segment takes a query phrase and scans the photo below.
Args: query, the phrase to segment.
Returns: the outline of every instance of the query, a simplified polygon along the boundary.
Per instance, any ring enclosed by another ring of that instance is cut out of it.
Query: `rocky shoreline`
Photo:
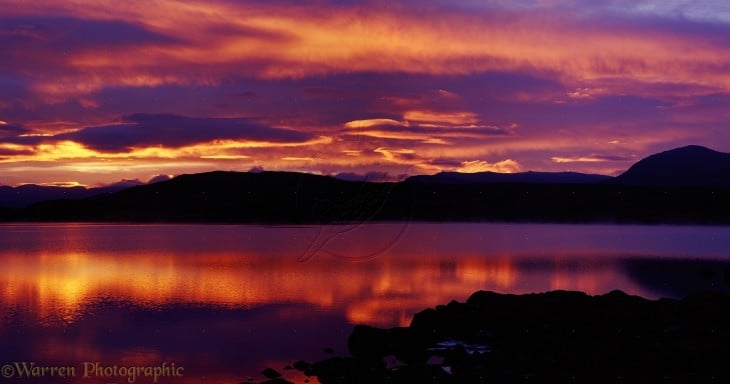
[[[694,294],[680,300],[670,299],[650,300],[616,291],[597,296],[590,296],[580,292],[555,291],[537,294],[514,295],[480,291],[473,294],[465,303],[455,302],[425,310],[415,315],[409,327],[381,329],[363,325],[357,325],[347,341],[351,357],[336,357],[313,363],[297,362],[293,367],[324,384],[345,383],[721,383],[730,380],[730,295],[717,293]],[[287,382],[279,377],[271,382]]]

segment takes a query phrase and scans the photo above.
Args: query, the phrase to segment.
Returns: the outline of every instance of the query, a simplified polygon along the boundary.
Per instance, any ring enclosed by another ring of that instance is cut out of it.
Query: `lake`
[[[250,378],[262,382],[261,370],[273,367],[292,380],[303,382],[303,375],[281,368],[300,359],[313,361],[333,355],[346,354],[346,339],[354,324],[363,323],[385,327],[407,325],[415,312],[454,300],[463,301],[476,290],[491,290],[503,293],[527,293],[561,289],[600,294],[616,289],[649,298],[680,297],[697,290],[730,291],[730,227],[443,223],[401,223],[319,226],[30,224],[0,226],[0,365],[7,378],[23,374],[23,364],[48,367],[42,377],[24,378],[16,382],[60,382],[61,367],[74,368],[63,382],[104,383],[153,383],[153,377],[145,376],[147,367],[158,368],[158,383],[239,383]]]

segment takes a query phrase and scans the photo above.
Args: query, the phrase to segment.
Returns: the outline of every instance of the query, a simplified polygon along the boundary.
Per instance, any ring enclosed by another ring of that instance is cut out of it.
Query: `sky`
[[[615,175],[652,153],[696,143],[730,153],[730,2],[719,0],[633,0],[391,1],[321,0],[304,3],[284,0],[126,1],[0,0],[0,185],[40,184],[97,186],[124,180],[146,181],[156,177],[219,170],[286,170],[373,180],[397,180],[409,175],[447,171],[470,172],[574,171]]]

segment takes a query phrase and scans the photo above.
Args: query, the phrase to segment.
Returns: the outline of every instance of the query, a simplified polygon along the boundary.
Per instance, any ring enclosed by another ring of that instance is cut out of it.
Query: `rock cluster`
[[[299,362],[296,367],[324,384],[345,383],[711,383],[730,382],[730,295],[708,293],[692,295],[680,300],[667,299],[649,300],[615,291],[599,296],[591,296],[578,292],[557,291],[539,294],[511,295],[480,291],[475,293],[464,303],[454,302],[415,314],[409,327],[380,329],[362,325],[356,326],[348,341],[350,357],[335,357],[310,364]]]

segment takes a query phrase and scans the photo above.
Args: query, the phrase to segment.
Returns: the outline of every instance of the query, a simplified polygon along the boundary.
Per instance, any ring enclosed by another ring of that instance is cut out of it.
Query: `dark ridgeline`
[[[694,187],[730,187],[730,153],[718,152],[701,146],[691,145],[652,155],[639,161],[624,173],[616,178],[616,182],[627,185],[657,186]]]
[[[179,176],[167,181],[131,188],[112,194],[105,194],[82,200],[62,200],[42,202],[16,212],[16,217],[23,220],[96,221],[229,222],[295,223],[302,222],[335,222],[347,220],[370,220],[381,212],[394,185],[386,183],[347,182],[330,177],[299,173],[281,172],[260,172],[254,173],[217,171],[206,173]],[[389,212],[398,211],[399,207],[390,207]]]
[[[534,172],[530,171],[528,172],[507,174],[507,173],[486,172],[474,173],[444,172],[433,175],[421,175],[409,177],[408,181],[414,183],[457,184],[486,184],[497,183],[501,184],[518,183],[541,184],[585,184],[606,182],[613,179],[609,176],[592,174],[585,174],[574,172]]]
[[[60,200],[41,202],[22,209],[0,211],[5,221],[79,221],[301,223],[326,223],[383,220],[550,222],[689,223],[730,224],[730,155],[694,145],[656,154],[642,160],[617,178],[568,172],[562,173],[530,172],[515,174],[479,173],[475,174],[441,173],[430,176],[415,176],[399,183],[379,183],[341,180],[332,177],[288,172],[214,172],[179,176],[171,180],[78,200]]]
[[[47,186],[27,184],[16,187],[4,186],[0,186],[0,207],[13,208],[23,208],[39,202],[54,200],[75,200],[82,199],[104,194],[111,194],[137,185],[141,185],[141,183],[130,181],[123,181],[103,187],[87,188],[80,186],[73,187]]]

